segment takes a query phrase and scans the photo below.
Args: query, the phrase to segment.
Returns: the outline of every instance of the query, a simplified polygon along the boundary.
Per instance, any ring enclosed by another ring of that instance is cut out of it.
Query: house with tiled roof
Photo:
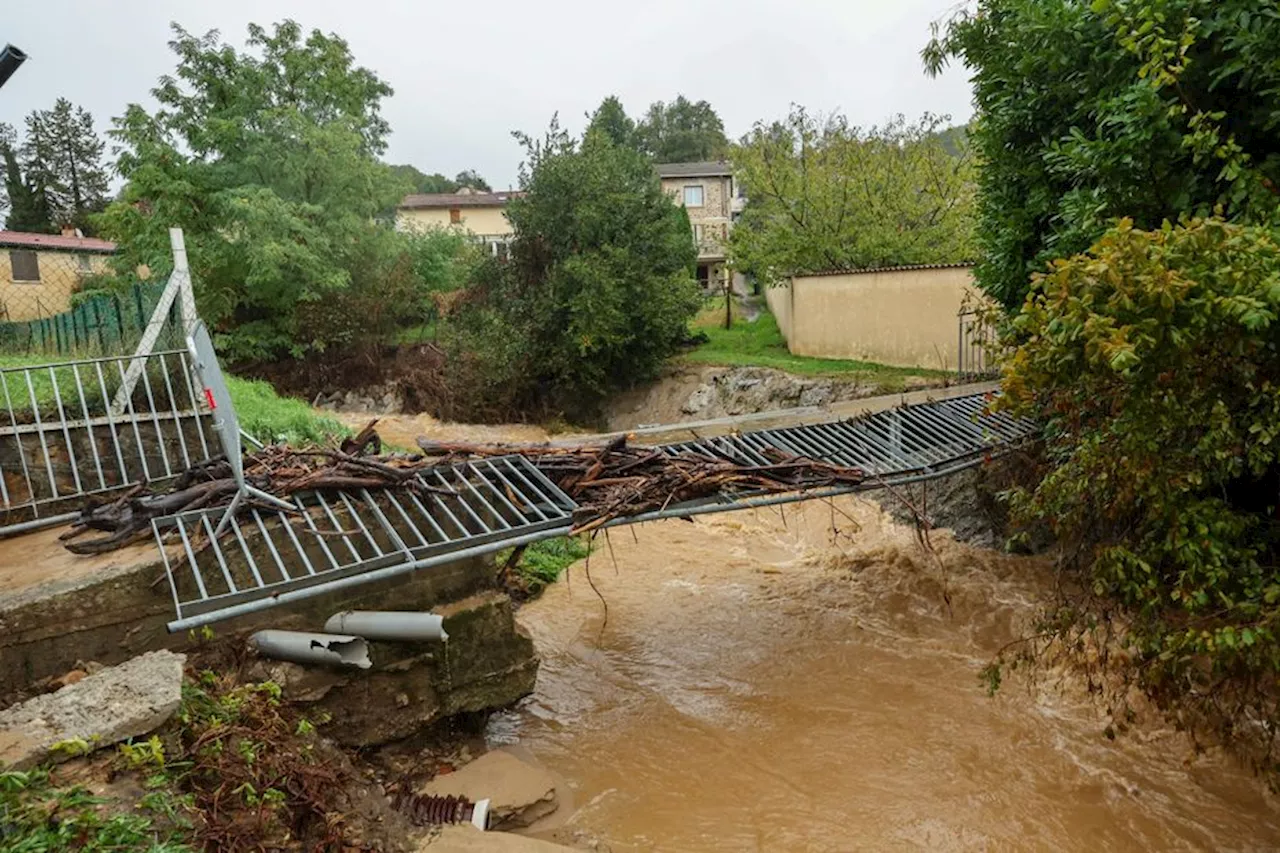
[[[86,277],[107,273],[109,257],[116,252],[116,244],[106,240],[86,237],[71,229],[64,229],[61,234],[49,234],[0,230],[0,321],[17,321],[46,317],[66,311],[70,307],[72,297]]]

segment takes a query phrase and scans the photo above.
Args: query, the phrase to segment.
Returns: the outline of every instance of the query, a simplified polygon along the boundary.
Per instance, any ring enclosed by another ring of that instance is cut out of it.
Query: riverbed
[[[1258,779],[1220,752],[1195,753],[1189,740],[1149,713],[1115,742],[1105,738],[1106,714],[1067,671],[1031,683],[1014,677],[991,699],[976,675],[996,650],[1025,630],[1036,604],[1048,594],[1048,566],[1041,560],[971,548],[935,531],[932,555],[870,500],[848,499],[649,524],[598,542],[588,567],[582,563],[519,614],[543,658],[536,694],[518,708],[491,720],[490,743],[518,743],[572,789],[573,811],[545,833],[568,844],[594,838],[601,850],[622,851],[1101,850],[1280,850],[1280,808]]]

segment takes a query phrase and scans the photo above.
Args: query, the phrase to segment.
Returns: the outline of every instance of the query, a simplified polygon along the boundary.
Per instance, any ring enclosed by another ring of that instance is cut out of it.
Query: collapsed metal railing
[[[512,455],[439,467],[417,477],[415,489],[324,493],[295,497],[293,511],[255,509],[229,518],[224,509],[204,510],[153,520],[153,533],[161,551],[177,615],[169,630],[183,630],[307,597],[571,533],[578,505],[527,457]],[[612,521],[609,526],[812,499],[932,478],[963,469],[1032,437],[1034,424],[987,410],[985,395],[972,395],[880,412],[853,420],[750,432],[661,446],[668,454],[692,453],[745,465],[769,464],[769,449],[862,470],[868,475],[862,483],[779,494],[740,492],[674,505],[658,511]],[[215,529],[222,518],[228,518],[228,534],[219,537]]]
[[[295,498],[295,512],[255,510],[229,518],[227,535],[216,536],[214,529],[225,510],[199,510],[152,521],[179,617],[168,627],[180,630],[387,576],[456,560],[567,532],[576,504],[522,456],[507,456],[435,468],[417,477],[413,488],[402,492],[387,490],[307,494]]]

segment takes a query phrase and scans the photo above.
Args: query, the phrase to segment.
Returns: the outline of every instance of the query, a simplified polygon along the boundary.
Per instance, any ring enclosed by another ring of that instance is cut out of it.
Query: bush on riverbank
[[[1052,273],[1038,277],[1012,329],[1017,347],[1005,366],[1003,407],[1044,422],[1049,472],[1035,488],[1013,492],[1016,518],[1049,523],[1064,545],[1066,593],[1044,619],[1044,636],[1074,650],[1099,649],[1104,666],[1117,643],[1124,651],[1119,698],[1130,683],[1142,687],[1188,722],[1212,722],[1222,736],[1259,735],[1266,766],[1276,769],[1272,739],[1280,723],[1272,688],[1280,674],[1280,299],[1280,245],[1271,231],[1209,219],[1143,232],[1124,220],[1083,255],[1056,262]]]

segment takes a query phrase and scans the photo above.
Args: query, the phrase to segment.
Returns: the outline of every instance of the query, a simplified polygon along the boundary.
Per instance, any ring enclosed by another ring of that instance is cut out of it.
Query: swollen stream
[[[581,564],[519,615],[544,657],[536,694],[522,708],[494,719],[488,735],[494,743],[519,743],[573,789],[574,813],[551,836],[569,843],[589,836],[611,851],[1102,850],[1280,850],[1280,807],[1251,773],[1220,754],[1195,755],[1188,741],[1152,716],[1112,743],[1105,738],[1103,713],[1068,674],[1034,688],[1014,678],[991,700],[975,676],[994,651],[1018,634],[1047,587],[1044,564],[958,545],[942,532],[934,535],[953,609],[945,612],[942,571],[915,543],[911,531],[891,521],[875,504],[850,498],[837,502],[838,513],[820,503],[758,511],[654,524],[610,534],[617,570],[603,541],[591,559],[591,576],[608,605],[608,620]]]

